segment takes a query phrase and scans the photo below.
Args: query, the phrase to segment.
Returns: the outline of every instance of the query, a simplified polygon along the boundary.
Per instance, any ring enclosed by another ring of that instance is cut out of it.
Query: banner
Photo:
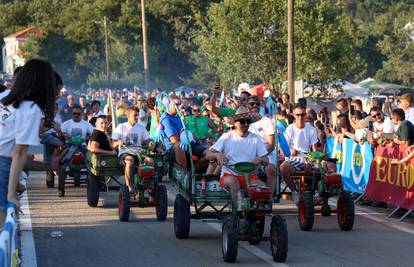
[[[404,152],[408,149],[406,146],[383,147],[379,146],[376,151],[375,158],[372,163],[370,173],[371,171],[370,180],[365,195],[367,197],[379,201],[385,202],[392,205],[398,206],[405,209],[414,210],[414,159],[408,162],[401,164],[392,164],[392,159],[401,159],[408,155]]]
[[[344,190],[357,193],[364,193],[368,183],[371,163],[373,159],[373,154],[371,145],[367,142],[361,145],[357,143],[352,139],[344,138],[342,144],[339,145],[336,138],[327,138],[326,152],[330,158],[338,159],[337,164],[338,173],[342,175]]]

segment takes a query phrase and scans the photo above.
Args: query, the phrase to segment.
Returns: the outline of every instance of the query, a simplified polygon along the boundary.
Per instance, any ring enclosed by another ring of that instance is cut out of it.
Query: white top
[[[411,122],[413,125],[414,123],[414,107],[410,107],[408,111],[405,112],[405,120],[407,120]]]
[[[395,132],[395,126],[392,122],[392,121],[388,116],[384,116],[384,122],[382,123],[381,124],[375,121],[373,124],[374,128],[377,132],[381,132],[383,133],[390,134]]]
[[[296,124],[290,124],[286,129],[285,136],[286,140],[289,145],[289,147],[295,150],[305,152],[310,152],[311,150],[311,146],[317,143],[318,141],[317,131],[316,130],[313,126],[305,124],[304,128],[300,129],[299,129],[294,125]]]
[[[0,156],[11,157],[13,152],[14,147],[16,144],[25,145],[31,145],[35,146],[40,144],[39,133],[39,128],[42,116],[42,110],[32,101],[23,101],[17,110],[12,105],[6,106],[0,103]]]
[[[355,131],[355,135],[356,139],[358,142],[362,139],[367,137],[368,128],[367,130],[367,128],[363,128],[361,129],[356,129]]]
[[[146,112],[144,111],[146,110],[140,109],[139,114],[139,118],[138,123],[144,127],[145,128],[147,127],[148,123],[148,117]],[[143,120],[141,119],[144,118]]]
[[[69,120],[64,122],[61,127],[62,132],[73,137],[79,137],[83,139],[86,139],[87,135],[91,135],[93,131],[93,126],[88,122],[84,120],[79,121],[81,122],[76,122],[71,119]]]
[[[271,118],[267,117],[268,116],[263,116],[260,120],[256,122],[251,124],[248,131],[257,135],[262,138],[262,140],[266,145],[268,144],[267,139],[268,135],[274,135],[274,126]]]
[[[233,164],[241,162],[249,162],[253,161],[257,157],[264,157],[267,153],[266,147],[262,139],[258,135],[251,133],[246,137],[241,137],[237,135],[236,131],[231,131],[222,135],[217,141],[210,149],[214,149],[214,150],[224,154],[230,164]],[[222,170],[222,174],[225,172],[232,173],[229,169],[223,166]]]
[[[103,111],[99,110],[97,113],[93,112],[92,117],[96,117],[103,116],[105,115]]]
[[[119,124],[116,128],[112,135],[112,139],[115,141],[120,140],[122,140],[123,144],[129,147],[141,147],[143,142],[149,139],[149,134],[147,130],[141,125],[137,123],[133,126],[131,126],[128,122],[124,122],[126,123]],[[119,151],[119,155],[121,155],[128,152],[127,151],[127,150],[121,148],[120,146]]]

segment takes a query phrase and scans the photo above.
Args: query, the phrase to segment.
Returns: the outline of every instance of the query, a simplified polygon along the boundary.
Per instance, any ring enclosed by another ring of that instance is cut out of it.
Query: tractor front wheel
[[[313,196],[312,192],[306,192],[302,194],[301,195],[299,201],[298,209],[299,209],[298,215],[298,219],[300,228],[304,231],[309,231],[312,229],[314,222],[314,203]]]
[[[235,262],[237,257],[238,249],[238,220],[237,216],[233,215],[229,215],[225,217],[222,227],[222,250],[223,260],[226,262]]]
[[[118,211],[119,215],[119,220],[123,222],[125,222],[129,220],[130,210],[130,195],[128,187],[125,185],[123,185],[120,187],[119,196]]]
[[[165,186],[166,185],[158,185],[156,192],[155,201],[156,201],[155,205],[156,210],[156,214],[158,221],[165,221],[167,217],[168,211],[168,201],[167,190]]]
[[[337,213],[338,223],[340,227],[340,229],[344,231],[348,231],[352,230],[354,224],[355,212],[354,202],[348,192],[341,192],[338,197],[337,204]]]
[[[272,216],[272,219],[270,232],[271,240],[271,248],[273,260],[276,262],[285,262],[287,257],[288,247],[288,232],[286,222],[283,217],[279,215]]]

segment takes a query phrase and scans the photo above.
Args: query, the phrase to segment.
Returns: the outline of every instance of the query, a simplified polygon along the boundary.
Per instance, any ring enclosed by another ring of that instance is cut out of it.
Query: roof
[[[16,37],[14,38],[24,37],[30,33],[34,33],[38,36],[41,36],[42,34],[41,30],[40,29],[33,26],[32,26],[18,32],[12,34],[5,37],[3,38],[7,38]]]

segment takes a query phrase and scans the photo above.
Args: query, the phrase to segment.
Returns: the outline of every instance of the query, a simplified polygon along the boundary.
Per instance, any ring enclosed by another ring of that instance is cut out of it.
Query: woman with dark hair
[[[353,129],[347,116],[343,113],[343,114],[338,115],[336,119],[337,121],[335,127],[335,128],[332,133],[334,137],[337,137],[338,143],[342,143],[343,138],[349,138],[353,139],[355,137],[354,133],[354,129]]]
[[[0,101],[0,227],[4,222],[7,201],[13,203],[19,210],[20,204],[16,195],[16,187],[20,173],[25,165],[28,155],[28,147],[31,145],[40,145],[39,130],[42,117],[44,116],[46,121],[52,121],[54,117],[54,109],[57,92],[55,78],[55,73],[50,63],[42,60],[32,59],[27,62],[20,71],[13,84],[9,94]]]

